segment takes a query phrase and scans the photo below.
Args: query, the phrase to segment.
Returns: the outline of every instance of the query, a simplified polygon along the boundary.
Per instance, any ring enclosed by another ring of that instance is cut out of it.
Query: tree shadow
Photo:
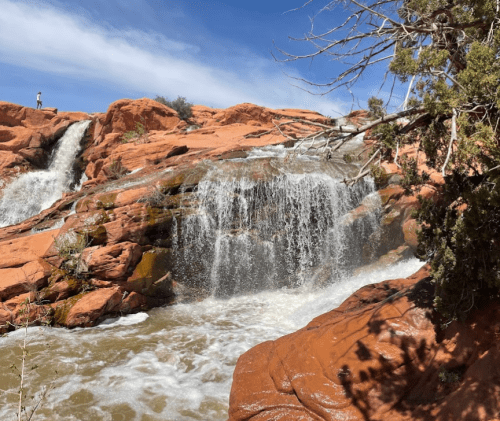
[[[454,322],[443,329],[443,319],[433,310],[434,288],[430,278],[424,278],[411,287],[391,295],[367,310],[374,312],[367,323],[368,334],[354,343],[355,349],[349,349],[359,360],[359,366],[342,365],[337,371],[337,380],[342,386],[346,397],[366,421],[383,417],[391,413],[398,418],[416,420],[487,420],[500,415],[500,376],[491,375],[486,382],[467,371],[474,364],[488,351],[491,360],[500,362],[500,352],[495,344],[500,338],[500,328],[492,328],[500,315],[500,305],[496,302],[494,311],[482,310],[471,320],[465,323]],[[415,317],[412,308],[420,309],[432,326],[434,334],[412,336],[398,331],[396,327],[403,317]],[[392,320],[381,316],[378,310],[388,303],[395,303],[404,297],[412,304],[406,313]],[[378,339],[373,347],[373,336],[383,335],[391,345],[396,345],[400,354],[394,359],[380,351]],[[486,312],[492,321],[486,321]],[[445,346],[452,341],[454,346]],[[383,412],[378,411],[383,406]]]

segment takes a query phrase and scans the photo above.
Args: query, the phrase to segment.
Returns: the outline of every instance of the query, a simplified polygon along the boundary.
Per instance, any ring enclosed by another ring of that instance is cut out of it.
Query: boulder
[[[51,273],[51,266],[41,259],[28,262],[21,267],[16,268],[0,269],[0,301],[4,301],[22,293],[39,289],[45,285]]]
[[[161,298],[168,298],[174,296],[170,271],[174,264],[171,250],[157,248],[144,253],[140,261],[135,268],[134,271],[123,286],[127,291],[134,291],[146,296]]]
[[[239,358],[234,374],[230,398],[229,420],[263,421],[268,420],[407,420],[490,420],[497,417],[500,404],[500,378],[498,366],[500,355],[498,344],[500,305],[497,301],[476,312],[468,323],[453,322],[443,332],[438,315],[433,311],[433,286],[428,277],[429,268],[425,267],[411,277],[367,286],[352,295],[338,308],[315,319],[301,330],[273,341],[265,342],[253,348]]]
[[[86,327],[94,325],[97,320],[106,313],[114,311],[120,303],[122,298],[122,293],[118,287],[114,287],[112,288],[102,288],[85,294],[77,300],[76,299],[74,305],[68,304],[70,308],[65,318],[63,319],[64,325],[70,328],[77,327]]]
[[[87,248],[84,257],[89,272],[93,275],[101,279],[117,279],[125,277],[129,269],[135,267],[142,255],[141,245],[129,242],[120,243],[108,246]]]

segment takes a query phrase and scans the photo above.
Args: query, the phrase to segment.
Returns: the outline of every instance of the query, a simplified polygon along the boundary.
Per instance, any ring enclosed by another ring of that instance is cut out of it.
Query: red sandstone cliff
[[[310,132],[313,127],[299,123],[283,126],[281,135],[274,124],[294,117],[326,124],[328,119],[316,113],[302,110],[273,110],[245,103],[224,110],[195,105],[190,122],[181,121],[175,111],[149,99],[116,101],[103,114],[59,113],[55,110],[37,110],[0,102],[0,172],[4,184],[19,173],[42,167],[53,145],[72,122],[89,119],[93,121],[86,137],[80,165],[88,178],[81,191],[69,193],[44,212],[16,225],[0,229],[0,331],[20,323],[22,303],[28,296],[32,302],[30,319],[68,327],[91,326],[107,315],[133,312],[173,301],[176,284],[165,269],[171,262],[171,239],[163,238],[183,212],[189,211],[192,189],[207,171],[206,162],[244,156],[251,147],[285,143]],[[316,319],[294,334],[260,345],[244,354],[237,364],[231,397],[230,420],[382,419],[407,420],[491,420],[498,416],[500,379],[498,368],[499,309],[494,306],[476,314],[468,324],[453,323],[443,331],[431,307],[432,290],[425,268],[414,276],[363,288],[348,299],[342,306]],[[380,249],[375,238],[367,243],[365,254],[383,254],[378,264],[391,263],[411,254],[416,246],[416,223],[411,217],[411,210],[418,205],[415,196],[405,197],[401,188],[392,184],[379,192],[384,206],[381,231],[376,235],[387,239]],[[86,239],[84,250],[76,255],[84,276],[78,277],[67,267],[68,259],[56,245],[69,237]],[[136,130],[138,122],[145,127],[145,133],[124,143],[124,133]],[[368,202],[353,211],[347,221],[353,221],[370,210]],[[440,181],[437,175],[433,183],[420,192],[427,197],[433,196]],[[350,116],[351,122],[362,121],[366,116],[359,112]],[[63,218],[61,227],[40,232],[51,227]],[[398,172],[394,165],[386,166],[390,172]]]
[[[180,187],[195,186],[207,170],[202,161],[244,156],[251,147],[283,143],[294,137],[299,137],[312,131],[310,126],[296,123],[283,128],[283,135],[273,130],[273,120],[299,118],[324,123],[328,120],[318,113],[301,110],[274,110],[249,104],[241,104],[224,110],[198,106],[193,107],[193,116],[188,122],[180,120],[176,111],[150,99],[121,100],[111,104],[107,112],[93,115],[82,113],[58,113],[56,109],[37,110],[4,102],[0,103],[0,172],[4,185],[17,174],[42,167],[54,144],[72,122],[89,119],[93,121],[84,140],[85,144],[80,164],[88,179],[81,191],[69,193],[48,209],[21,223],[0,229],[0,332],[20,322],[22,304],[28,296],[33,304],[31,319],[69,327],[93,325],[107,314],[122,314],[164,304],[173,301],[175,284],[165,271],[171,264],[171,241],[166,234],[184,211],[177,209],[181,200],[189,203],[190,193],[176,194]],[[137,123],[143,124],[145,134],[124,142],[124,134],[138,129]],[[69,249],[66,245],[85,240],[84,251]],[[80,267],[79,277],[71,267],[72,258]],[[63,218],[63,227],[40,232],[50,228]],[[135,185],[122,187],[126,183]]]

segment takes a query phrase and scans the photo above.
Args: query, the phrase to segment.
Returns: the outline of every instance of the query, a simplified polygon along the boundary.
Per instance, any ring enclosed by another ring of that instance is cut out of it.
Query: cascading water
[[[197,198],[198,210],[183,220],[180,241],[181,246],[177,254],[177,278],[190,285],[207,289],[216,296],[228,296],[288,286],[313,285],[324,284],[349,275],[350,270],[362,264],[362,253],[363,245],[378,226],[378,212],[373,212],[348,225],[344,217],[359,205],[366,196],[374,192],[374,183],[369,180],[361,182],[352,187],[348,187],[338,179],[324,173],[312,172],[295,174],[284,172],[267,181],[252,180],[246,177],[238,178],[224,171],[214,170],[198,185]]]
[[[3,190],[3,194],[0,200],[0,227],[16,224],[35,215],[48,208],[56,201],[61,198],[63,192],[68,191],[73,179],[72,166],[81,146],[81,140],[91,121],[87,120],[75,123],[70,126],[60,140],[57,147],[54,151],[49,166],[46,170],[35,171],[23,174],[18,177]]]
[[[315,317],[336,307],[353,292],[366,284],[407,276],[419,269],[421,263],[415,259],[382,270],[353,277],[349,275],[352,268],[361,262],[363,242],[377,229],[378,212],[352,212],[371,198],[376,202],[378,197],[370,180],[349,188],[340,182],[342,168],[332,172],[330,164],[324,168],[317,162],[302,162],[292,165],[275,162],[267,167],[272,176],[259,177],[263,165],[253,166],[261,157],[238,163],[224,163],[210,171],[199,185],[187,217],[178,228],[174,246],[179,262],[176,277],[213,292],[212,296],[204,300],[161,308],[108,321],[94,328],[74,329],[28,328],[30,363],[39,367],[26,375],[24,387],[29,396],[42,391],[44,386],[50,388],[36,417],[40,421],[128,420],[133,421],[196,420],[226,420],[232,376],[237,359],[245,351],[261,342],[274,339],[303,327]],[[7,392],[0,394],[0,419],[11,419],[17,410],[19,378],[11,373],[10,366],[19,362],[24,330],[17,330],[0,339],[0,389]],[[249,169],[234,172],[238,165]]]
[[[37,364],[38,368],[25,375],[26,393],[30,396],[46,387],[50,388],[35,418],[40,421],[164,421],[227,420],[228,401],[234,367],[239,356],[250,348],[264,341],[273,340],[303,327],[315,317],[337,307],[354,291],[367,284],[411,275],[423,265],[416,258],[389,268],[353,278],[345,278],[326,288],[313,290],[305,287],[281,289],[223,299],[212,297],[202,301],[154,309],[148,314],[140,313],[113,320],[94,328],[80,329],[30,328],[28,333],[29,343],[29,367]],[[12,364],[20,365],[20,344],[25,330],[18,330],[0,339],[0,386],[5,392],[0,393],[0,420],[11,420],[17,411],[19,380],[10,370]],[[26,400],[28,407],[35,401]]]

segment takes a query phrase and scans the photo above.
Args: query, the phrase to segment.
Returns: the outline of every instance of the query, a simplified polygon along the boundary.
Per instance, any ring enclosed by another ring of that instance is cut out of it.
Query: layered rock
[[[500,357],[498,345],[500,306],[495,304],[475,313],[467,323],[453,322],[443,330],[438,316],[433,309],[433,287],[428,276],[428,267],[424,267],[414,276],[367,286],[356,292],[338,308],[315,319],[301,330],[273,341],[262,343],[241,356],[235,369],[230,399],[229,420],[389,420],[490,420],[498,418],[500,405],[500,374],[497,363]]]
[[[25,148],[40,148],[48,152],[71,122],[86,119],[93,119],[78,166],[89,179],[80,192],[68,192],[50,208],[19,224],[0,229],[0,270],[3,276],[0,285],[0,325],[18,320],[27,297],[32,308],[38,308],[31,319],[70,327],[93,325],[107,315],[128,313],[172,302],[176,291],[189,291],[172,277],[175,261],[172,250],[176,227],[180,227],[183,215],[190,213],[196,205],[191,192],[210,168],[210,161],[245,157],[252,147],[285,143],[310,132],[314,128],[298,120],[327,123],[328,119],[317,113],[301,110],[273,110],[251,104],[241,104],[224,110],[198,106],[193,107],[193,117],[188,121],[181,120],[176,111],[157,102],[145,98],[137,100],[121,100],[111,104],[106,113],[90,115],[82,113],[66,113],[55,110],[37,110],[0,102],[1,143],[13,163],[26,163],[26,170],[34,167],[21,155]],[[253,172],[254,177],[272,177],[274,173],[266,170],[265,166]],[[282,133],[276,131],[274,123],[286,120],[294,123],[283,126]],[[6,177],[9,169],[7,164],[2,174]]]
[[[0,317],[9,321],[18,320],[26,296],[37,311],[32,314],[35,320],[71,327],[93,325],[108,315],[127,313],[173,302],[178,291],[185,297],[193,293],[175,278],[174,244],[177,240],[182,219],[195,210],[196,198],[192,192],[198,183],[213,166],[212,161],[246,157],[250,148],[284,143],[291,146],[294,140],[314,131],[316,127],[305,122],[327,124],[331,120],[315,112],[288,109],[274,110],[250,104],[242,104],[226,109],[215,109],[194,105],[191,120],[181,121],[176,111],[155,101],[144,98],[137,100],[121,100],[111,104],[107,112],[90,116],[83,113],[64,113],[53,110],[35,110],[5,103],[0,103],[0,123],[5,127],[4,142],[15,154],[31,144],[25,140],[38,138],[42,147],[50,146],[72,121],[93,119],[78,166],[89,178],[81,191],[67,193],[47,210],[14,226],[0,228],[0,270],[3,276],[0,285]],[[227,161],[220,170],[244,175],[260,181],[270,180],[281,173],[279,169],[264,160],[255,162],[249,170],[239,161]],[[389,233],[398,237],[382,250],[365,252],[367,263],[401,245],[405,238],[400,226],[408,219],[406,212],[404,218],[395,218]],[[343,172],[353,171],[354,165],[339,162],[325,164],[325,172],[332,166]],[[357,113],[347,118],[345,124],[363,124],[367,115]],[[389,196],[399,202],[404,201],[396,186]],[[292,123],[281,126],[281,133],[275,126],[283,122]],[[11,140],[8,133],[18,133]],[[204,291],[195,291],[202,297]]]

